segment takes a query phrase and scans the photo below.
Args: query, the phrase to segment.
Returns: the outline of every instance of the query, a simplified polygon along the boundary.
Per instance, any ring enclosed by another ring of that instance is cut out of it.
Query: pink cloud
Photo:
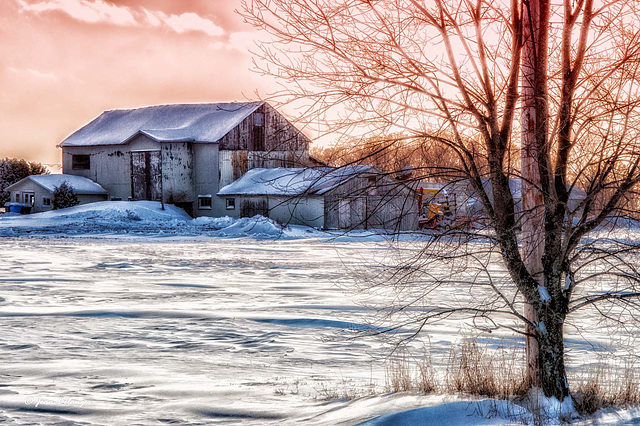
[[[212,21],[193,12],[187,12],[179,14],[167,14],[161,11],[151,10],[144,8],[135,9],[127,6],[118,6],[102,0],[38,0],[29,2],[25,0],[18,0],[19,9],[21,13],[31,13],[38,14],[55,11],[61,12],[78,21],[89,23],[103,23],[126,27],[165,27],[179,34],[192,31],[201,32],[209,36],[216,37],[224,35],[224,30]]]
[[[210,20],[203,18],[196,14],[190,12],[179,15],[166,15],[161,12],[155,12],[156,17],[174,31],[178,33],[183,33],[189,31],[200,31],[211,36],[220,36],[224,34],[224,30],[220,27],[216,25]]]
[[[113,5],[100,0],[92,2],[85,0],[47,0],[31,3],[24,0],[18,0],[19,7],[21,12],[26,13],[30,12],[37,14],[52,11],[62,11],[74,19],[90,23],[109,23],[122,26],[131,26],[136,25],[136,21],[130,9]]]

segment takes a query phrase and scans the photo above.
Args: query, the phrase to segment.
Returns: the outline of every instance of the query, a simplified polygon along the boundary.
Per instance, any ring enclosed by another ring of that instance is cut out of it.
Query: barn
[[[154,106],[135,109],[115,110],[105,112],[61,142],[63,173],[88,178],[105,188],[108,192],[111,200],[149,200],[166,202],[183,208],[193,216],[222,216],[229,213],[229,208],[224,199],[216,195],[221,188],[231,183],[253,168],[294,167],[306,167],[320,165],[309,156],[309,139],[266,102],[246,102],[240,103],[184,104]]]
[[[403,183],[386,175],[372,166],[348,166],[340,168],[321,167],[311,168],[258,168],[250,170],[239,179],[221,189],[217,195],[225,200],[230,217],[248,217],[258,214],[265,216],[284,224],[295,224],[311,226],[319,228],[414,230],[417,225],[417,200],[415,192]]]
[[[31,208],[30,212],[34,213],[48,211],[53,208],[53,196],[55,189],[65,182],[72,187],[74,192],[77,196],[79,203],[84,204],[92,202],[103,201],[107,199],[107,191],[98,184],[86,178],[80,176],[60,174],[51,174],[49,175],[31,175],[7,187],[6,191],[10,193],[10,200],[9,204],[21,204]]]

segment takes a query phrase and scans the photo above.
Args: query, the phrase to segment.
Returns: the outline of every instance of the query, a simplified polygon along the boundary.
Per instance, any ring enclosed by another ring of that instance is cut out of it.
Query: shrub
[[[79,201],[71,185],[64,181],[59,186],[55,187],[53,194],[53,209],[60,209],[74,206],[79,204]]]

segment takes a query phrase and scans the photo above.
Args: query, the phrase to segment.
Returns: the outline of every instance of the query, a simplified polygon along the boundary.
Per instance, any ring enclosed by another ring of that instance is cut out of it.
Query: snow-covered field
[[[375,311],[363,302],[370,296],[352,291],[353,276],[349,272],[372,263],[389,249],[383,238],[360,232],[339,235],[298,227],[283,229],[266,219],[191,219],[169,206],[162,212],[156,203],[115,202],[29,216],[0,216],[1,252],[0,267],[0,421],[19,424],[301,424],[355,424],[370,420],[372,424],[511,424],[510,414],[523,414],[518,406],[488,401],[473,401],[442,395],[385,394],[385,360],[390,348],[374,337],[352,338],[355,330],[367,329]],[[454,325],[445,322],[428,330],[435,359],[460,338]],[[568,348],[578,363],[590,363],[590,342],[604,338],[593,335],[593,339],[570,335]],[[593,424],[639,423],[639,410],[621,410],[600,415]]]

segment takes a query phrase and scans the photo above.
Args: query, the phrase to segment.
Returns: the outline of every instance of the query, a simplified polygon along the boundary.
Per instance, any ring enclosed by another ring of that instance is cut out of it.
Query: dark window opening
[[[90,168],[90,155],[72,155],[72,169],[75,170],[89,170]]]
[[[235,198],[226,198],[226,209],[229,210],[234,210],[235,208]]]
[[[201,209],[211,209],[212,207],[212,197],[210,196],[199,196],[198,199],[198,208]]]
[[[45,206],[51,206],[51,198],[49,197],[43,197],[42,200],[42,205]]]
[[[253,151],[265,151],[265,142],[264,119],[264,113],[253,113],[253,120],[254,123],[253,128],[253,141]]]

